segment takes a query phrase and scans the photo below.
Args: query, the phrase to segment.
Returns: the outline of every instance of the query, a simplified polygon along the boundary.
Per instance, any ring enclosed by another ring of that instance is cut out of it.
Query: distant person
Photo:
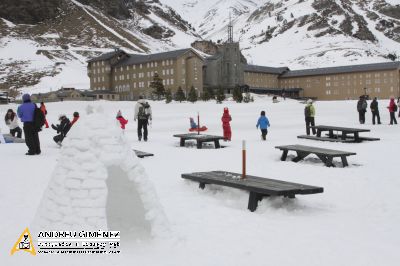
[[[52,124],[51,127],[55,130],[56,130],[58,135],[54,136],[53,139],[57,144],[61,146],[63,140],[66,136],[71,127],[71,125],[70,121],[66,116],[65,114],[61,114],[60,116],[59,114],[59,124],[57,125]]]
[[[394,97],[391,97],[390,99],[389,106],[387,107],[389,111],[390,115],[390,125],[397,124],[397,122],[395,114],[397,111],[397,106],[395,102]]]
[[[360,124],[365,124],[365,113],[367,112],[367,108],[368,106],[367,102],[365,98],[365,96],[361,96],[360,95],[359,100],[357,103],[357,110],[359,114],[359,120]]]
[[[39,134],[38,134],[41,129],[36,126],[34,121],[35,115],[35,109],[37,108],[36,104],[32,103],[31,99],[29,94],[24,94],[22,97],[23,102],[18,108],[17,113],[19,117],[23,123],[23,129],[25,137],[25,141],[28,148],[26,155],[39,155],[41,152],[40,145]]]
[[[230,113],[229,115],[229,110],[228,108],[224,108],[223,114],[221,120],[222,121],[223,133],[224,141],[231,141],[232,132],[231,131],[230,121],[232,120]]]
[[[45,127],[48,128],[49,128],[49,126],[46,118],[47,114],[47,109],[43,101],[42,103],[41,101],[40,105],[40,109],[43,113],[45,117]]]
[[[143,136],[144,141],[148,141],[148,131],[147,127],[149,123],[152,119],[152,112],[151,107],[147,101],[143,99],[143,96],[139,96],[139,100],[137,102],[135,106],[134,121],[138,120],[138,124],[137,129],[138,140],[141,141],[142,137]],[[142,133],[142,128],[143,130],[143,134]]]
[[[78,112],[75,111],[73,114],[73,120],[71,122],[71,127],[78,121],[80,117]]]
[[[373,101],[371,102],[370,107],[372,114],[372,121],[373,125],[375,125],[376,117],[377,119],[377,123],[380,124],[381,124],[379,110],[378,104],[377,97],[374,97]]]
[[[268,118],[266,116],[265,111],[261,111],[261,113],[256,125],[256,128],[260,127],[261,131],[261,136],[262,140],[266,141],[266,137],[268,133],[268,127],[270,127],[270,124]]]
[[[122,115],[121,111],[119,110],[117,113],[116,119],[119,121],[121,129],[125,129],[125,126],[128,122],[129,121],[125,119]]]
[[[310,126],[312,130],[312,134],[315,135],[316,133],[316,129],[314,128],[315,124],[315,107],[314,107],[312,99],[308,99],[306,103],[306,105],[304,111],[306,126],[306,134],[309,135],[310,135]]]
[[[278,103],[279,102],[277,98],[278,97],[274,95],[272,99],[273,104],[274,103]]]
[[[22,129],[19,127],[18,118],[16,114],[12,109],[8,109],[8,110],[5,116],[5,122],[7,126],[8,126],[10,130],[10,134],[14,137],[21,138],[22,136]]]

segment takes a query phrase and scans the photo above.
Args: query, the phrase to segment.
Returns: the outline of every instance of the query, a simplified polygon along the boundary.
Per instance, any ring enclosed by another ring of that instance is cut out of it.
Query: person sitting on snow
[[[53,123],[51,126],[54,130],[56,130],[58,135],[54,136],[53,139],[58,145],[62,145],[61,144],[63,140],[66,136],[71,127],[71,125],[70,121],[66,116],[65,114],[60,114],[59,117],[60,124],[56,125],[56,127]]]
[[[129,121],[125,119],[122,115],[121,111],[119,110],[117,114],[116,118],[120,123],[121,129],[125,129],[125,126],[128,122]]]

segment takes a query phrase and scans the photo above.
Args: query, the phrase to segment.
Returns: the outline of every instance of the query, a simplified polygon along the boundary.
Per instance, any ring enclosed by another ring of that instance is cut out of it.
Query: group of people
[[[17,112],[9,108],[5,116],[5,124],[9,127],[10,135],[16,138],[22,138],[22,131],[24,132],[25,142],[28,148],[26,155],[37,155],[41,154],[41,149],[40,144],[39,133],[44,125],[47,129],[50,127],[46,118],[47,114],[47,110],[45,105],[42,101],[39,108],[34,102],[32,102],[29,94],[23,94],[22,99],[23,103],[18,106]],[[52,128],[57,131],[57,135],[53,139],[56,143],[60,145],[74,123],[78,121],[79,117],[79,112],[74,112],[72,121],[69,120],[65,114],[59,115],[59,125],[50,124]],[[19,125],[18,118],[20,119],[23,124],[23,131]]]
[[[400,96],[398,99],[396,104],[395,99],[396,98],[392,97],[391,96],[388,107],[387,108],[389,112],[390,116],[390,125],[397,124],[396,116],[396,112],[400,109]],[[359,114],[359,120],[360,124],[364,124],[365,122],[365,115],[367,111],[368,106],[367,99],[365,96],[360,96],[360,97],[357,103],[357,110]],[[372,123],[375,125],[377,121],[377,124],[381,124],[380,114],[379,110],[379,106],[377,98],[375,96],[370,105],[370,109],[372,114]],[[398,114],[399,118],[400,116],[400,111]]]

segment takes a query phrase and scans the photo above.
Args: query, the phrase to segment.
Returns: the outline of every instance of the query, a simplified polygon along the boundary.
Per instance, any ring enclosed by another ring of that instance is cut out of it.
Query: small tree
[[[156,96],[157,95],[158,100],[160,100],[163,95],[164,97],[165,93],[165,89],[162,81],[164,80],[160,77],[159,77],[158,73],[155,73],[153,79],[154,80],[150,83],[150,87],[153,88],[153,92]]]
[[[170,103],[172,100],[172,94],[170,89],[167,89],[165,93],[165,97],[166,103]]]
[[[201,93],[201,98],[203,101],[207,101],[210,100],[210,96],[207,90],[203,90],[202,95]]]
[[[189,102],[195,103],[198,99],[198,97],[197,92],[193,86],[192,85],[188,95],[188,101],[191,101]]]
[[[233,100],[234,100],[239,103],[241,103],[243,101],[243,97],[241,89],[239,86],[236,86],[233,91]]]
[[[183,89],[182,90],[181,86],[179,86],[177,91],[175,95],[175,100],[181,102],[186,100],[186,99]]]
[[[217,103],[221,103],[225,100],[225,96],[224,89],[221,87],[220,87],[217,92],[216,97],[216,101]]]
[[[208,88],[206,89],[209,95],[210,99],[215,99],[215,92],[213,88]]]

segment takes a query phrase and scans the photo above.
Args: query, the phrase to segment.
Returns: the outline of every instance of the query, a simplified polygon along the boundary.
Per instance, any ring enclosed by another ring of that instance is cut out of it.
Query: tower
[[[231,17],[231,13],[229,16],[228,32],[228,38],[227,42],[229,43],[233,43],[233,27]]]

